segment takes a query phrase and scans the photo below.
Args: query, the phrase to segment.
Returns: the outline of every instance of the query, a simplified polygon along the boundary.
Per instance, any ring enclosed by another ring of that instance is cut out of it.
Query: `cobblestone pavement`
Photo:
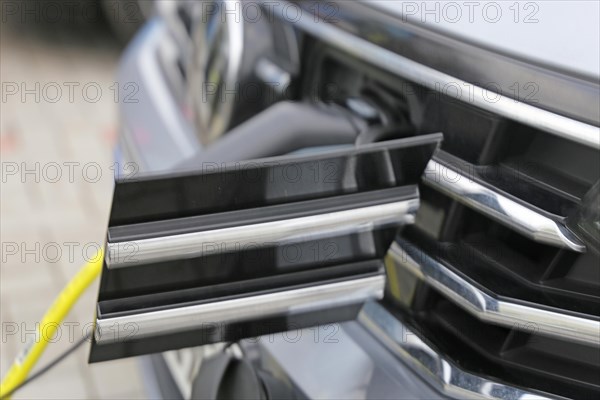
[[[2,100],[0,114],[0,152],[2,168],[0,219],[2,254],[0,270],[0,317],[2,324],[2,337],[0,353],[0,373],[4,375],[13,359],[33,335],[26,332],[33,329],[55,296],[99,244],[103,243],[112,193],[112,168],[111,149],[115,139],[117,112],[114,81],[115,66],[121,50],[104,32],[50,27],[18,30],[3,26],[1,34],[0,68],[2,85]],[[143,398],[145,394],[140,378],[137,360],[129,359],[91,365],[86,364],[90,346],[86,345],[54,369],[13,396],[14,399],[118,399]],[[97,281],[68,316],[53,344],[49,345],[38,365],[42,365],[79,338],[93,318]]]

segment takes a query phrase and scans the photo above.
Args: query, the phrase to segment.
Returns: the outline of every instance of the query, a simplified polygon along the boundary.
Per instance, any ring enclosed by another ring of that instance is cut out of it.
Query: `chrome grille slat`
[[[579,252],[585,252],[586,246],[581,240],[562,224],[528,207],[519,203],[500,193],[475,182],[469,177],[432,159],[429,163],[423,178],[425,183],[469,207],[474,209],[483,214],[533,240],[538,242]],[[446,174],[442,173],[443,168],[449,170],[453,179],[445,179]]]
[[[419,204],[418,198],[362,208],[284,220],[176,235],[122,242],[107,243],[106,262],[108,268],[118,268],[174,259],[199,257],[206,253],[215,253],[214,249],[206,244],[219,243],[219,248],[228,249],[235,249],[245,245],[265,246],[275,242],[289,242],[299,238],[311,237],[316,238],[351,231],[358,232],[387,224],[412,223]]]
[[[211,325],[243,321],[294,312],[303,312],[319,309],[325,305],[329,307],[359,303],[369,298],[382,298],[385,279],[382,275],[301,288],[210,303],[117,317],[96,319],[97,328],[95,334],[96,342],[102,344],[151,337],[166,333],[170,334],[183,331],[197,329]]]
[[[490,380],[463,370],[450,361],[420,338],[418,334],[401,322],[378,303],[368,301],[363,308],[358,318],[360,322],[398,357],[404,361],[417,371],[426,376],[443,392],[448,395],[460,398],[495,399],[507,400],[543,399],[556,398],[547,394],[535,393]]]
[[[564,314],[558,310],[549,310],[533,305],[526,305],[504,300],[499,300],[496,296],[486,293],[464,278],[458,275],[420,249],[405,240],[400,239],[391,246],[389,254],[396,263],[412,272],[464,309],[484,321],[514,328],[529,329],[533,326],[537,333],[591,345],[600,346],[600,321],[588,318]]]

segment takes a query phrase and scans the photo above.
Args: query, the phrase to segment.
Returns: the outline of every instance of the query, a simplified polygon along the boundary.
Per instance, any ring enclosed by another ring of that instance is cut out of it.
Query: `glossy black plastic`
[[[184,173],[126,179],[116,183],[109,225],[115,226],[200,215],[280,204],[394,187],[417,183],[426,165],[441,139],[441,133],[355,147],[308,156],[297,155],[221,164],[207,163],[196,173]]]
[[[117,182],[108,232],[108,243],[137,240],[246,226],[295,218],[418,200],[417,185],[427,163],[441,140],[440,133],[424,136],[361,146],[304,156],[298,155],[230,164],[166,176],[151,176]],[[384,273],[382,259],[392,240],[402,216],[394,216],[394,222],[369,225],[325,235],[315,234],[280,242],[264,243],[259,246],[239,246],[190,258],[184,255],[173,260],[141,263],[121,268],[104,265],[98,298],[97,318],[101,320],[217,302],[371,277],[382,277]],[[226,322],[142,338],[128,338],[108,343],[93,343],[90,358],[93,362],[205,344],[233,340],[326,323],[344,321],[355,317],[365,299],[358,299],[344,305],[324,305],[318,309],[248,320],[239,318]]]

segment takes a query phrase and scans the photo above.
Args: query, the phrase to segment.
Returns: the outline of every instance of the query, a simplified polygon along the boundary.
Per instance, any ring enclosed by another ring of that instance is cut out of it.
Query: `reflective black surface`
[[[125,180],[118,182],[115,188],[109,226],[113,226],[183,217],[293,202],[400,186],[410,183],[417,183],[432,153],[441,139],[440,133],[351,148],[347,150],[309,156],[288,156],[226,164],[206,163],[197,173],[184,173]]]
[[[197,306],[218,307],[230,300],[241,300],[302,289],[336,287],[350,283],[353,291],[340,303],[336,297],[331,304],[305,297],[311,308],[290,306],[284,316],[267,314],[249,318],[231,311],[225,322],[189,327],[184,317],[177,320],[182,327],[172,328],[151,322],[151,331],[143,337],[125,335],[115,340],[93,343],[90,358],[92,362],[249,337],[354,318],[366,296],[374,296],[379,281],[383,290],[383,258],[401,221],[411,221],[398,214],[403,208],[394,208],[389,221],[371,221],[323,235],[318,231],[269,243],[235,245],[235,236],[227,240],[227,248],[204,252],[199,256],[178,255],[169,261],[146,261],[124,267],[104,265],[98,298],[98,322],[122,324],[125,318],[142,318],[142,323],[148,322],[144,315],[154,316],[162,312],[179,312]],[[108,243],[179,238],[188,234],[231,231],[240,226],[263,227],[269,223],[322,215],[335,215],[340,211],[356,211],[416,202],[419,195],[417,185],[427,163],[441,140],[441,133],[414,138],[402,139],[306,156],[291,156],[247,162],[177,175],[148,177],[117,182],[109,226]],[[406,213],[414,213],[414,208],[406,206]]]
[[[175,260],[109,270],[103,272],[99,301],[199,287],[202,287],[296,272],[330,267],[342,263],[382,258],[387,250],[387,246],[393,238],[396,228],[391,228],[354,234],[347,234],[321,239],[311,239],[278,245],[274,243],[267,247],[259,247],[255,245],[240,245],[234,251],[217,253],[195,258]]]

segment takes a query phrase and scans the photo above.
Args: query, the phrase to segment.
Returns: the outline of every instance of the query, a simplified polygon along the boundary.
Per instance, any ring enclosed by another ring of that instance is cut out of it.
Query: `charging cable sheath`
[[[55,300],[44,316],[37,328],[36,336],[33,342],[29,343],[17,357],[0,384],[0,398],[4,400],[4,396],[12,391],[16,387],[26,379],[29,373],[43,353],[49,341],[53,339],[59,327],[59,325],[68,314],[81,295],[95,280],[99,275],[102,269],[104,256],[104,250],[100,249],[93,258],[89,260],[71,280]]]

